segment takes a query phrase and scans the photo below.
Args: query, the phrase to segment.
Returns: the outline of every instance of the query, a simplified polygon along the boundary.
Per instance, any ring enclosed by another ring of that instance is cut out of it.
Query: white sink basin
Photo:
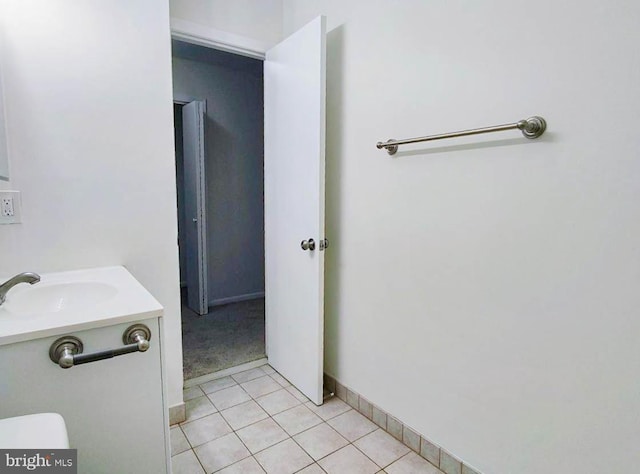
[[[17,287],[7,295],[7,299],[3,306],[7,311],[18,315],[41,315],[82,308],[89,310],[94,305],[113,298],[118,292],[117,288],[109,284],[98,282],[78,282],[50,284],[38,284],[31,286]]]
[[[0,346],[38,338],[57,336],[78,331],[161,316],[162,307],[123,266],[115,266],[55,273],[41,274],[41,281],[33,285],[19,283],[8,292],[5,303],[0,306]],[[5,275],[0,278],[0,283],[11,276]]]

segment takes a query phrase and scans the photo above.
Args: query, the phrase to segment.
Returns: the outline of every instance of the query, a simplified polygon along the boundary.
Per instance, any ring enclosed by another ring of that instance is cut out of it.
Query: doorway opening
[[[178,222],[182,311],[183,355],[184,379],[192,379],[265,357],[265,304],[264,205],[264,152],[263,61],[174,40],[172,45]]]
[[[195,167],[184,166],[182,177],[185,191],[187,181],[195,183],[196,193],[183,193],[184,214],[179,233],[187,251],[183,258],[186,284],[186,305],[200,315],[208,315],[212,307],[258,299],[265,295],[260,341],[265,347],[269,365],[318,406],[323,402],[324,322],[324,256],[328,241],[324,230],[326,50],[326,18],[318,17],[266,51],[263,60],[257,60],[174,41],[174,99],[182,108],[183,139],[190,133],[198,139],[182,140],[183,163],[192,162]],[[198,366],[222,345],[220,360],[238,344],[229,340],[234,328],[218,339],[203,336],[198,327],[190,335],[189,322],[185,317],[183,348],[186,360],[195,359]],[[233,284],[256,280],[260,285],[246,289],[238,297],[217,293]],[[223,234],[238,223],[255,223],[257,229],[252,232]],[[252,133],[222,121],[223,113],[253,127]],[[199,41],[197,34],[194,39],[201,44],[224,48],[229,44],[213,40]],[[192,359],[191,341],[206,350]],[[239,205],[248,195],[258,206],[250,207]],[[209,85],[217,76],[227,78],[225,84]],[[205,73],[193,74],[197,63],[204,63]],[[179,62],[185,62],[186,75],[177,74]],[[186,378],[197,377],[185,363]],[[224,376],[217,371],[204,375],[213,379]],[[222,257],[233,257],[232,264],[222,265]],[[249,255],[257,267],[242,264]],[[240,192],[215,194],[211,192],[225,189]],[[224,363],[206,368],[208,372],[223,367]],[[191,260],[189,249],[200,257]],[[230,178],[227,174],[233,170],[241,170]],[[193,261],[204,263],[200,266],[189,264]],[[216,223],[224,215],[228,220]],[[236,366],[240,360],[226,363]],[[261,365],[262,360],[247,365]]]

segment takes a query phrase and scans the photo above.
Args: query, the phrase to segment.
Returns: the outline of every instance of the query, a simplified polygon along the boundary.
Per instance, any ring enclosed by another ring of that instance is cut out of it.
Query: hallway
[[[215,372],[265,357],[265,339],[264,298],[257,299],[211,307],[206,315],[200,316],[188,308],[185,304],[186,292],[182,291],[182,326],[184,379],[186,380]]]

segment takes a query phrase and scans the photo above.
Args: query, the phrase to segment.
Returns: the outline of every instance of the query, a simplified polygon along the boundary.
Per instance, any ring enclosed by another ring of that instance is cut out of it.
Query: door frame
[[[189,97],[181,95],[173,97],[173,105],[177,105],[181,106],[186,105],[190,102],[192,102],[195,100],[199,100],[200,102],[204,102],[204,112],[207,113],[207,101],[204,99],[200,99],[193,97]],[[180,288],[186,285],[187,281],[182,281],[182,278],[180,278]],[[178,231],[178,249],[180,249],[180,234]],[[180,268],[182,272],[182,264],[178,258],[178,263]],[[176,177],[176,187],[177,185],[177,175]],[[175,129],[175,122],[173,126]],[[175,162],[175,158],[173,161]]]
[[[217,29],[174,17],[170,17],[171,34],[171,38],[185,42],[215,49],[265,61],[266,51],[273,45],[244,36],[233,34]]]
[[[205,278],[203,283],[204,287],[205,304],[208,312],[209,302],[210,301],[207,295],[209,282],[208,277],[208,262],[207,251],[202,252],[198,252],[199,258],[198,265],[204,272]],[[203,105],[204,118],[206,119],[206,115],[208,107],[207,101],[208,100],[180,95],[173,98],[173,106],[178,105],[181,107],[193,102],[198,102]],[[200,199],[206,209],[207,196],[206,187],[199,190]],[[179,216],[180,210],[178,209],[177,219],[178,221],[178,246],[180,251],[180,241],[184,238],[184,234],[181,239]],[[208,240],[206,218],[204,228],[205,238],[203,244],[206,248]],[[180,289],[184,282],[186,287],[189,284],[181,278],[179,279]],[[180,273],[184,269],[180,258],[179,264],[180,268]],[[182,190],[184,194],[186,187],[183,182]],[[177,171],[176,174],[176,185],[178,185],[177,180]],[[202,159],[206,161],[206,154]],[[199,314],[200,317],[207,313]],[[177,160],[174,161],[177,166]],[[206,177],[202,178],[206,181]]]
[[[264,62],[266,58],[266,53],[273,45],[258,41],[244,36],[232,34],[227,32],[174,17],[170,17],[170,23],[171,39],[176,40],[234,54],[260,60]],[[174,97],[174,103],[181,103],[182,99],[186,103],[198,99],[182,97]],[[267,344],[265,340],[266,361],[268,356]],[[206,111],[206,100],[205,102],[205,113]],[[265,315],[265,326],[266,324],[266,313]]]

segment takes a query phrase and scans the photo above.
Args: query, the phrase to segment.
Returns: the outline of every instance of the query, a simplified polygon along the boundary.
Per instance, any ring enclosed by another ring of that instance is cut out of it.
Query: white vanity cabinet
[[[132,288],[141,295],[134,312],[119,311],[117,296],[108,303],[96,304],[93,310],[86,313],[99,316],[83,318],[80,314],[65,316],[52,313],[42,321],[65,320],[65,325],[57,328],[51,323],[43,330],[44,324],[23,320],[24,326],[11,333],[0,324],[0,418],[36,413],[53,412],[61,414],[66,423],[70,447],[78,450],[78,472],[93,474],[161,474],[170,472],[168,413],[166,408],[161,339],[161,306],[121,267],[113,267],[103,271],[104,278],[114,273],[113,285],[120,294],[128,294],[127,300],[135,303],[134,295],[126,292]],[[83,343],[83,355],[124,347],[123,334],[133,324],[143,324],[151,330],[148,350],[85,363],[64,369],[50,359],[50,345],[63,336],[74,336]],[[56,282],[43,276],[41,289]],[[36,291],[27,285],[23,291]],[[12,317],[6,309],[7,315],[0,313],[2,317]],[[73,318],[80,318],[77,323],[71,324]]]
[[[59,336],[50,337],[0,346],[0,418],[43,412],[58,412],[65,419],[71,448],[78,449],[78,473],[158,474],[167,472],[167,424],[163,400],[163,386],[161,361],[159,319],[155,318],[136,322],[147,325],[152,333],[149,349],[145,352],[137,352],[63,369],[49,359],[49,347]],[[126,323],[84,331],[65,333],[79,338],[83,344],[85,353],[123,346],[122,334],[133,323]]]

